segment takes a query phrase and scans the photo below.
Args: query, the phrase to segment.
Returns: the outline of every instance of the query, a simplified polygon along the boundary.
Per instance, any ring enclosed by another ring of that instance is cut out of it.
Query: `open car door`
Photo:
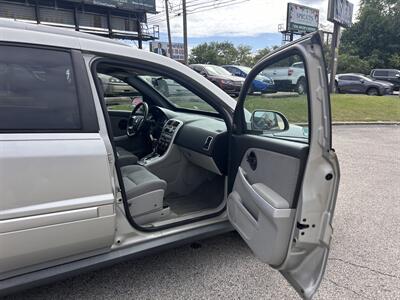
[[[270,264],[273,268],[277,268],[303,298],[310,299],[317,290],[322,279],[327,261],[332,233],[332,221],[339,183],[339,167],[337,158],[331,144],[331,126],[330,103],[327,78],[320,33],[316,32],[283,47],[259,61],[247,77],[238,100],[234,118],[234,124],[230,144],[229,195],[227,205],[229,220],[254,253],[262,262]],[[272,84],[276,94],[248,95],[251,83],[256,78]],[[286,71],[287,76],[274,78],[270,69],[278,69]],[[305,93],[300,95],[298,92],[300,84]]]

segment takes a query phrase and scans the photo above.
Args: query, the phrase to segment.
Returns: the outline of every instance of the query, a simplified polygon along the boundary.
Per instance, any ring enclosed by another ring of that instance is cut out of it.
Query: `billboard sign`
[[[299,33],[308,33],[313,32],[318,30],[319,20],[319,10],[309,7],[293,3],[288,3],[287,12],[287,31]]]
[[[352,23],[353,11],[354,5],[347,0],[331,0],[329,1],[328,12],[328,20],[332,22],[336,23],[346,28],[351,27]]]
[[[170,57],[175,60],[180,61],[184,61],[185,58],[184,53],[184,47],[183,43],[172,43],[172,58],[169,54],[169,50],[168,43],[166,42],[159,42],[155,41],[157,42],[150,42],[150,51],[161,55]]]
[[[81,3],[95,5],[108,7],[113,8],[118,8],[118,9],[134,11],[140,9],[147,11],[155,11],[156,9],[156,5],[155,0],[66,0],[68,1]]]

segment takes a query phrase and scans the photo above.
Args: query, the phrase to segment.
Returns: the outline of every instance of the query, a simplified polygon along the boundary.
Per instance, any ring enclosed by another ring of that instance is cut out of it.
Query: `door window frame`
[[[304,65],[304,71],[306,76],[307,90],[310,91],[310,87],[308,77],[308,71],[306,61],[304,56],[300,49],[295,45],[290,44],[284,47],[279,48],[277,52],[273,52],[260,60],[252,69],[249,74],[247,74],[245,81],[238,98],[234,114],[234,134],[250,134],[254,135],[251,130],[247,129],[246,117],[244,112],[245,108],[245,102],[248,95],[247,93],[256,77],[268,66],[271,66],[282,60],[296,55],[300,57]],[[310,93],[307,92],[307,124],[309,132],[307,144],[311,145],[312,129],[312,119],[311,104]],[[293,139],[281,137],[273,137],[260,135],[260,137],[285,140],[305,144],[304,142],[298,141]],[[295,48],[287,50],[290,46]]]
[[[226,205],[216,212],[206,215],[175,222],[169,224],[156,227],[143,227],[137,224],[129,211],[129,206],[124,186],[122,183],[122,174],[119,166],[115,143],[110,120],[102,91],[102,83],[97,74],[97,68],[100,63],[105,63],[119,66],[122,68],[135,68],[161,75],[174,80],[201,98],[220,113],[219,117],[223,119],[227,128],[227,134],[231,136],[232,128],[232,117],[233,113],[232,109],[217,96],[207,89],[202,85],[187,75],[170,67],[156,63],[142,60],[136,58],[122,57],[117,58],[97,57],[91,61],[90,66],[91,75],[93,79],[100,102],[107,129],[107,133],[113,149],[115,165],[118,181],[120,184],[120,188],[126,217],[130,225],[135,229],[142,232],[155,232],[201,221],[219,216],[226,211]],[[164,99],[166,105],[176,111],[181,112],[212,116],[215,117],[216,113],[209,113],[202,111],[198,111],[183,109],[172,105]],[[203,99],[211,99],[216,102],[211,103]]]

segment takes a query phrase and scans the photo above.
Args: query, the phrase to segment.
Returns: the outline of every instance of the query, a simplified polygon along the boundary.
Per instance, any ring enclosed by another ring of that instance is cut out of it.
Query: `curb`
[[[355,121],[355,122],[348,121],[345,122],[332,122],[332,125],[336,126],[351,125],[383,125],[381,126],[388,125],[400,125],[400,121],[382,121],[368,122],[364,122],[360,121],[360,122]]]

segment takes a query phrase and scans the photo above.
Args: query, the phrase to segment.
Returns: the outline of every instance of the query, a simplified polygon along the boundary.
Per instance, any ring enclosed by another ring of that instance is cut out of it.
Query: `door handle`
[[[256,170],[257,166],[257,158],[256,154],[252,151],[247,155],[247,161],[253,171]]]

